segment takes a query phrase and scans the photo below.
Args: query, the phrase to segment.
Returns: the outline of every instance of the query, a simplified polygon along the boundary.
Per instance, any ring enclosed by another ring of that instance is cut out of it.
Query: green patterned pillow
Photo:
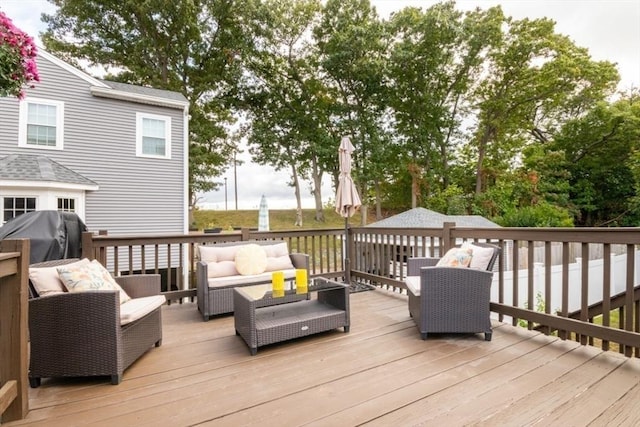
[[[72,265],[66,266],[61,266],[57,268],[58,273],[61,280],[69,292],[79,292],[101,290],[115,290],[119,291],[121,304],[131,299],[113,278],[107,270],[97,261],[93,260],[87,265],[82,265],[76,266]]]

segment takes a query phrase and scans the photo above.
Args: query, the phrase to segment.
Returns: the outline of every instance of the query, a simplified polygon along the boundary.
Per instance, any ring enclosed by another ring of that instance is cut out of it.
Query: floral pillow
[[[463,247],[464,248],[453,248],[448,251],[438,262],[435,266],[460,267],[469,267],[472,259],[473,253],[472,249]]]
[[[119,291],[121,304],[131,299],[113,278],[109,272],[97,261],[93,260],[87,265],[74,266],[65,265],[57,268],[60,279],[69,292],[79,292],[101,290],[115,290]]]

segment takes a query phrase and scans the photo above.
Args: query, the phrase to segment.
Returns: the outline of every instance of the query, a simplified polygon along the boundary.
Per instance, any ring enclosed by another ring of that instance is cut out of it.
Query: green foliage
[[[213,189],[217,186],[210,178],[221,173],[234,149],[227,130],[236,120],[233,113],[242,72],[238,55],[251,42],[245,24],[248,13],[253,10],[251,0],[231,2],[208,0],[168,1],[164,0],[135,1],[129,0],[73,0],[59,1],[49,0],[59,6],[55,14],[42,17],[49,27],[42,37],[47,50],[75,64],[82,60],[87,61],[89,65],[100,64],[117,73],[108,77],[118,81],[180,92],[190,101],[189,144],[190,189],[191,203],[195,203],[195,192]]]
[[[455,185],[451,185],[444,190],[436,192],[429,197],[426,202],[426,208],[448,215],[466,215],[468,212],[468,195],[464,195],[463,189]]]
[[[570,177],[568,181],[570,188],[569,195],[578,212],[576,224],[586,226],[600,226],[605,225],[632,226],[640,224],[640,218],[637,206],[632,203],[638,197],[638,167],[635,161],[640,144],[640,99],[632,93],[612,104],[600,103],[581,118],[568,121],[562,128],[554,141],[552,149],[564,151],[566,158],[565,167]]]
[[[544,202],[534,206],[527,206],[516,209],[511,209],[506,211],[503,216],[494,219],[499,225],[507,227],[573,227],[573,218],[567,210]]]
[[[48,27],[43,39],[48,49],[70,61],[86,60],[118,72],[114,79],[182,92],[190,100],[190,200],[194,205],[197,193],[216,188],[215,179],[232,162],[240,140],[247,141],[254,161],[290,171],[292,189],[300,198],[302,180],[312,180],[317,207],[312,223],[324,216],[320,191],[323,178],[338,178],[337,147],[342,136],[349,135],[355,147],[352,172],[365,204],[375,201],[388,209],[406,209],[420,204],[450,214],[477,213],[507,225],[532,226],[601,225],[640,225],[640,118],[637,91],[626,94],[616,103],[606,103],[619,79],[613,63],[592,60],[587,51],[556,31],[550,19],[518,20],[505,16],[500,7],[461,13],[452,2],[440,2],[425,9],[405,8],[386,20],[380,19],[368,0],[240,0],[231,2],[211,0],[165,1],[49,0],[60,7],[54,15],[45,17]]]

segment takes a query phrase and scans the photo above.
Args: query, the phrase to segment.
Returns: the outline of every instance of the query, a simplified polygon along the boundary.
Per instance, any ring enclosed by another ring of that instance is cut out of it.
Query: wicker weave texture
[[[218,287],[208,287],[208,266],[206,262],[199,261],[196,266],[197,303],[198,309],[202,315],[204,320],[208,321],[211,316],[222,314],[231,313],[234,311],[234,288],[259,284],[270,283],[270,280],[254,281],[249,280],[245,283]],[[309,255],[294,253],[289,255],[295,269],[309,269]],[[243,243],[254,243],[256,242],[247,241]],[[280,243],[276,241],[270,243]]]
[[[300,300],[300,295],[286,295],[282,298],[273,298],[267,297],[256,300],[252,298],[240,288],[236,289],[234,293],[234,302],[235,306],[234,317],[236,334],[241,336],[249,347],[251,354],[256,354],[258,347],[279,342],[302,337],[342,327],[347,333],[350,327],[349,296],[348,286],[336,283],[332,288],[323,289],[317,292],[317,298]]]
[[[38,386],[41,378],[58,377],[110,376],[113,383],[120,383],[124,370],[154,345],[160,346],[162,338],[161,307],[143,317],[124,326],[120,326],[120,309],[118,291],[91,291],[79,293],[68,293],[30,298],[29,305],[30,350],[30,370],[29,375],[31,386]],[[160,275],[155,275],[130,276],[123,280],[116,278],[130,296],[140,297],[160,292]],[[74,260],[56,260],[32,265],[36,267],[53,266],[66,264]]]
[[[494,254],[489,263],[487,271],[478,270],[467,268],[443,267],[435,267],[434,258],[416,258],[408,260],[408,272],[419,273],[421,287],[419,297],[408,289],[408,306],[410,314],[419,330],[423,339],[430,333],[485,333],[485,340],[490,340],[492,332],[490,317],[490,292],[493,274],[492,269],[499,253],[499,247],[487,244],[482,245],[494,247]]]

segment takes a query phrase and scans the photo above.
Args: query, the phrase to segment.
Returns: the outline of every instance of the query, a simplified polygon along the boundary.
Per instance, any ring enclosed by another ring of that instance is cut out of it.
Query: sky
[[[640,87],[640,0],[458,0],[455,7],[464,11],[501,5],[505,14],[516,19],[548,17],[556,22],[556,32],[567,35],[579,46],[586,47],[594,60],[606,60],[617,63],[621,78],[619,89],[624,90]],[[258,209],[261,197],[264,193],[270,209],[291,209],[296,207],[293,187],[287,185],[291,180],[287,170],[276,171],[271,167],[257,165],[251,162],[249,154],[244,152],[237,157],[245,163],[236,168],[235,175],[232,167],[217,181],[223,184],[220,190],[202,195],[199,204],[204,209],[236,209],[236,195],[239,209]],[[41,13],[52,13],[56,8],[45,0],[0,0],[0,10],[7,14],[19,28],[38,39],[38,33],[45,28],[39,19]],[[427,8],[438,2],[431,0],[370,0],[381,17],[387,17],[393,12],[408,6]],[[314,202],[310,192],[310,183],[302,182],[301,192],[303,208],[314,208]],[[335,198],[329,177],[325,177],[322,188],[323,204]],[[237,192],[234,178],[237,174]],[[225,176],[226,180],[226,204],[225,199]]]

